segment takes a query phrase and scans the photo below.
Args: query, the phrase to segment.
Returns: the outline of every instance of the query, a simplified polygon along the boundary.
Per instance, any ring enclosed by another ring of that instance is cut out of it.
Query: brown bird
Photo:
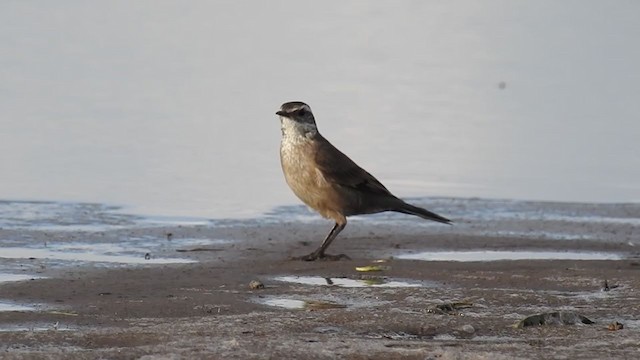
[[[336,260],[349,257],[343,254],[337,255],[325,254],[326,249],[337,236],[346,226],[348,216],[393,211],[418,216],[425,219],[443,223],[450,224],[450,220],[425,209],[411,205],[396,197],[373,176],[359,166],[322,136],[319,132],[312,112],[309,106],[302,102],[287,102],[275,113],[280,116],[282,135],[280,153],[282,169],[287,183],[298,198],[326,218],[334,220],[335,224],[319,248],[310,254],[295,259],[309,261],[320,259]]]

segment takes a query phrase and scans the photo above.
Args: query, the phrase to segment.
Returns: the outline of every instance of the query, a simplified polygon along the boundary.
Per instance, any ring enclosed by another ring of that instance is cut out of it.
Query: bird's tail
[[[434,213],[425,209],[403,202],[399,207],[393,210],[399,212],[412,215],[418,216],[425,219],[447,224],[452,224],[451,220]]]

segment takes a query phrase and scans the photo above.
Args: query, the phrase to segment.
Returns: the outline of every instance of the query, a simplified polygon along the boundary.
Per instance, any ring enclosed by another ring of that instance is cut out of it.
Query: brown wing
[[[347,156],[318,134],[319,139],[316,141],[317,147],[315,155],[315,161],[318,168],[322,173],[326,180],[334,184],[372,194],[393,196],[376,178],[360,167]]]

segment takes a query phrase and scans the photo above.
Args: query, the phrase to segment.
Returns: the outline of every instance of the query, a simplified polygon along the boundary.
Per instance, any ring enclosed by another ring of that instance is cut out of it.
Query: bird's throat
[[[281,121],[281,126],[283,141],[294,142],[298,142],[307,141],[315,136],[318,132],[317,128],[315,124],[297,122],[286,117],[280,117]]]

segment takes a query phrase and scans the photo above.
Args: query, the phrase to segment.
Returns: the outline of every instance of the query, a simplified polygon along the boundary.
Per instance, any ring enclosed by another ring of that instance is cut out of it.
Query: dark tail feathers
[[[405,203],[403,203],[399,208],[392,210],[399,212],[412,215],[418,216],[425,219],[447,224],[452,224],[452,222],[448,219],[439,215],[422,208],[418,207]]]

